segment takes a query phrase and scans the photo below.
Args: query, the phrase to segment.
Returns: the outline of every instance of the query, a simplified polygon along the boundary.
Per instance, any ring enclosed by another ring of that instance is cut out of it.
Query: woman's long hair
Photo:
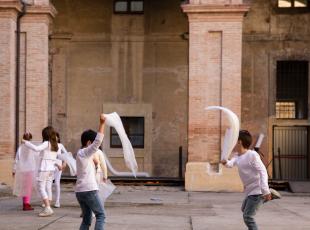
[[[43,141],[49,141],[51,144],[51,150],[54,151],[58,151],[58,146],[56,132],[53,127],[49,126],[45,127],[42,131],[42,137]]]

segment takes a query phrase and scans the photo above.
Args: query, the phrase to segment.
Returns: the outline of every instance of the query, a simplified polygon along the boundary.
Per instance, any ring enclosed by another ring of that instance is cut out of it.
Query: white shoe
[[[46,207],[45,209],[44,207],[44,210],[38,214],[38,216],[43,217],[47,217],[53,215],[54,212],[53,211],[50,207]]]
[[[55,203],[54,206],[56,208],[60,208],[60,203]]]

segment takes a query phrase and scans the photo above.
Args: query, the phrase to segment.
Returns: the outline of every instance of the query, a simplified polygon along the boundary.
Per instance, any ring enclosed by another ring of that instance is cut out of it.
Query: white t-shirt
[[[81,149],[77,152],[76,162],[77,170],[77,178],[75,192],[84,192],[88,191],[99,190],[95,174],[96,173],[95,166],[92,155],[96,153],[103,139],[104,135],[98,132],[96,138],[92,144],[85,148]]]
[[[41,144],[37,146],[28,141],[25,141],[25,145],[29,148],[37,152],[41,152],[39,154],[40,161],[39,166],[39,171],[54,171],[55,169],[55,165],[58,153],[56,151],[52,151],[51,148],[51,144],[47,141],[45,141]]]
[[[252,150],[248,150],[247,152],[241,155],[235,155],[231,160],[227,161],[226,167],[231,167],[236,166],[238,167],[239,175],[243,183],[244,187],[244,191],[247,196],[252,195],[258,195],[262,194],[265,195],[270,193],[268,182],[268,176],[267,171],[265,166],[261,160],[259,154]]]

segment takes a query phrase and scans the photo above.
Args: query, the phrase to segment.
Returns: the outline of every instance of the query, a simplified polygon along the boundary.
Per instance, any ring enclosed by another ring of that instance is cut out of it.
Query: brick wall
[[[0,8],[0,128],[1,132],[0,139],[0,157],[9,154],[14,154],[15,136],[15,70],[16,66],[15,65],[16,50],[15,49],[16,44],[15,35],[16,26],[17,10],[13,9],[4,9]]]
[[[218,163],[220,157],[221,145],[221,139],[227,126],[227,121],[225,116],[220,117],[220,112],[212,111],[206,112],[203,108],[213,105],[221,105],[230,109],[240,117],[241,113],[241,64],[242,42],[242,18],[245,8],[235,7],[227,7],[219,6],[217,9],[213,7],[209,9],[206,5],[202,5],[202,7],[189,5],[184,7],[189,17],[190,36],[189,77],[189,132],[188,136],[189,146],[189,161],[194,162],[200,162],[205,161],[213,163]]]

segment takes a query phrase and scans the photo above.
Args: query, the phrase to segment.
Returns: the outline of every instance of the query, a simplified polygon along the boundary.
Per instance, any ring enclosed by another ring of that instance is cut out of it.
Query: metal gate
[[[309,126],[274,126],[273,129],[273,179],[286,180],[305,180],[309,179],[309,161],[308,157],[309,141]]]

